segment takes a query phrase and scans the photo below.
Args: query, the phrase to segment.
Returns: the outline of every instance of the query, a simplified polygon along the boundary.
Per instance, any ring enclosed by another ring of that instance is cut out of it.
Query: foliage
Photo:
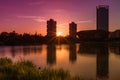
[[[1,32],[0,35],[0,45],[32,45],[47,44],[56,44],[67,43],[76,42],[76,39],[73,39],[68,36],[69,37],[61,37],[63,36],[57,37],[58,36],[54,37],[56,36],[52,37],[48,36],[43,36],[40,34],[34,33],[36,34],[30,34],[26,33],[22,34],[19,34],[14,31],[9,33],[7,32]]]
[[[0,61],[0,66],[1,64],[0,69],[0,80],[82,80],[78,77],[71,77],[71,76],[68,71],[64,71],[63,69],[51,69],[43,68],[45,69],[37,68],[32,62],[28,61],[21,61],[14,63],[9,59],[7,58],[1,58]]]
[[[22,34],[19,34],[14,31],[9,33],[7,32],[2,32],[0,35],[0,45],[25,45],[32,44],[30,45],[37,44],[42,44],[44,40],[42,39],[44,39],[42,35],[40,34],[34,33],[36,34],[30,34],[26,33]]]

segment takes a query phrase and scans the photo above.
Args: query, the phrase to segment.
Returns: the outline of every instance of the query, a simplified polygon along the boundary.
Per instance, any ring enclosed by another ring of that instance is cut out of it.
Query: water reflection
[[[7,49],[9,53],[10,51],[11,55],[13,58],[19,54],[23,54],[24,56],[30,54],[31,54],[35,53],[33,54],[37,53],[41,53],[42,51],[42,46],[10,46],[12,47],[8,47],[11,49]]]
[[[90,54],[88,55],[92,54],[96,54],[97,58],[96,56],[96,75],[97,79],[103,80],[107,80],[108,79],[109,71],[109,57],[108,53],[109,55],[108,49],[108,45],[106,44],[86,44],[82,43],[81,45],[80,43],[79,50],[79,54]]]
[[[107,43],[81,43],[79,47],[79,52],[78,50],[79,54],[97,54],[100,49],[106,47],[104,46],[108,46]],[[108,49],[107,48],[107,50],[108,50]]]
[[[86,44],[82,43],[83,44],[73,44],[65,45],[67,44],[57,45],[49,45],[31,46],[8,46],[0,47],[0,57],[6,57],[10,58],[14,61],[17,61],[21,59],[26,60],[32,61],[35,65],[42,67],[60,68],[62,68],[71,72],[71,74],[79,75],[83,77],[83,79],[88,80],[120,80],[119,73],[120,75],[120,46],[109,46],[109,49],[108,49],[108,45],[106,44]]]
[[[103,46],[99,46],[97,50],[98,50],[97,53],[97,64],[96,62],[97,68],[97,78],[103,80],[107,80],[108,79],[109,71],[109,63],[108,50],[108,46],[106,45],[101,45]]]
[[[47,45],[47,64],[54,65],[52,64],[56,64],[56,46],[53,44],[49,45]]]
[[[42,46],[24,46],[23,49],[24,56],[25,55],[33,53],[35,54],[36,53],[41,53],[42,51]]]
[[[10,50],[10,51],[12,55],[12,57],[15,57],[16,51],[13,45]]]
[[[111,46],[110,49],[111,52],[116,54],[120,55],[120,46]]]
[[[70,62],[74,63],[75,62],[77,58],[76,49],[76,44],[70,44],[69,47],[69,58]]]

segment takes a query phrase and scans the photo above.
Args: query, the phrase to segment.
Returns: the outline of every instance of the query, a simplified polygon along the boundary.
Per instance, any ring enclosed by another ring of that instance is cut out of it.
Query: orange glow
[[[57,36],[61,36],[63,34],[61,32],[57,32]]]

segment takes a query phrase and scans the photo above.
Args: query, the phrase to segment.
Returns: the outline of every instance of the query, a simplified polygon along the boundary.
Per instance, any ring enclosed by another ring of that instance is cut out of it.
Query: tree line
[[[40,34],[34,33],[36,34],[30,34],[26,33],[22,34],[19,34],[14,31],[10,32],[9,33],[7,32],[1,32],[0,35],[0,45],[21,45],[25,44],[23,45],[32,44],[30,45],[35,44],[42,44],[44,40],[42,39],[44,39],[42,35]]]
[[[54,44],[58,43],[56,44],[67,43],[76,42],[76,39],[73,39],[68,36],[64,37],[61,36],[57,37],[43,36],[40,34],[34,33],[36,34],[23,33],[25,34],[19,34],[14,31],[10,32],[1,32],[0,35],[0,45],[34,45],[47,44],[56,43]]]

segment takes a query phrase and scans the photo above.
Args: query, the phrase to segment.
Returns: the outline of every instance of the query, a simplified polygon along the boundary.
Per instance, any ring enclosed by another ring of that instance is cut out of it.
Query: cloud
[[[41,1],[38,1],[40,2],[32,2],[27,4],[31,6],[36,5],[41,5],[45,2]]]
[[[37,16],[16,16],[19,18],[37,18]]]
[[[90,20],[81,20],[79,21],[73,21],[77,24],[90,23],[94,21]],[[56,26],[61,27],[69,26],[69,23],[61,23]]]
[[[13,20],[6,18],[8,19],[5,19],[3,20],[8,22]]]
[[[37,18],[33,20],[36,20],[34,21],[41,22],[46,22],[46,20],[41,18]]]
[[[40,16],[17,16],[18,18],[31,19],[37,22],[46,22],[45,18]]]
[[[75,22],[77,23],[91,23],[93,21],[91,20],[81,20],[79,21]]]
[[[59,27],[66,27],[64,26],[68,25],[68,23],[63,23],[56,25]]]
[[[65,12],[67,10],[63,9],[52,9],[54,10],[50,10],[57,13],[61,12]]]
[[[91,20],[82,20],[78,21],[72,21],[78,24],[81,23],[91,23],[93,21]],[[61,23],[63,24],[58,24],[58,26],[62,26],[69,25],[69,23]]]
[[[65,9],[61,9],[57,8],[59,9],[50,9],[47,11],[58,14],[62,13],[63,14],[67,14],[67,10]]]

